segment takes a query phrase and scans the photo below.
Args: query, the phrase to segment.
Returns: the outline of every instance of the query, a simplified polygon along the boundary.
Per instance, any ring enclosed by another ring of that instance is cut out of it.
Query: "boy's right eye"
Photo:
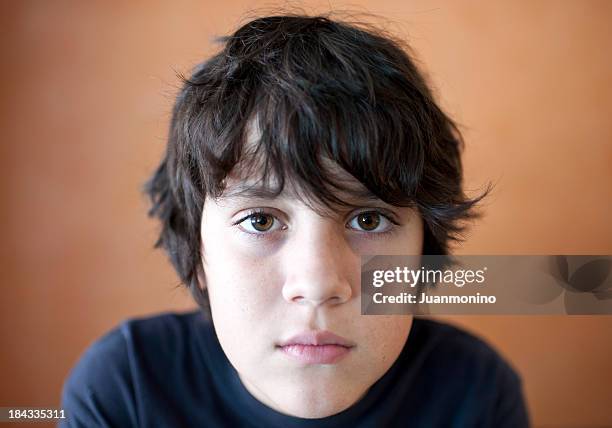
[[[261,234],[271,232],[282,227],[281,222],[272,215],[261,212],[256,212],[248,215],[236,223],[241,228],[248,233],[257,234]]]
[[[255,214],[250,217],[250,223],[253,228],[259,232],[263,232],[267,231],[271,228],[274,223],[274,219],[272,216],[265,214]]]

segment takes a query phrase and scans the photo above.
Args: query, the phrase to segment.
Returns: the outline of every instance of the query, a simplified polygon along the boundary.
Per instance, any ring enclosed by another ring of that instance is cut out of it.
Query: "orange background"
[[[171,105],[178,83],[175,71],[185,72],[215,50],[210,38],[231,32],[249,9],[271,4],[229,0],[221,2],[25,2],[3,3],[0,17],[2,60],[0,87],[2,224],[0,326],[0,406],[58,406],[62,381],[86,345],[126,317],[193,307],[162,253],[152,249],[158,226],[146,218],[147,204],[139,189],[162,155]],[[497,186],[486,203],[486,217],[478,223],[458,252],[462,254],[612,254],[612,50],[612,2],[602,1],[354,1],[349,4],[331,1],[302,3],[308,12],[347,9],[372,12],[387,18],[386,28],[410,41],[439,96],[442,106],[464,126],[467,189],[476,190],[489,180]],[[534,426],[612,426],[612,316],[583,317],[479,317],[447,317],[485,337],[506,355],[522,375]]]

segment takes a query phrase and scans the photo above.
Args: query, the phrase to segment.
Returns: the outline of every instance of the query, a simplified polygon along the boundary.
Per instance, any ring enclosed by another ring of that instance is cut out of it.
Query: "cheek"
[[[392,365],[401,351],[408,336],[412,324],[413,316],[391,315],[393,316],[366,316],[361,318],[365,321],[362,327],[365,334],[365,341],[368,345],[369,358],[373,361],[377,362],[376,367],[372,366],[372,369],[383,374]]]
[[[203,262],[204,275],[209,297],[214,325],[221,344],[226,353],[235,364],[240,364],[240,360],[247,357],[246,349],[256,350],[258,345],[268,343],[260,336],[269,330],[266,326],[274,325],[276,320],[271,319],[275,313],[273,309],[282,297],[281,288],[282,282],[273,258],[257,257],[250,252],[243,252],[228,239],[213,240],[214,235],[209,235],[206,242],[212,250],[206,251]]]
[[[220,252],[214,256],[207,258],[204,268],[206,283],[212,306],[216,306],[215,310],[234,313],[234,315],[247,314],[254,319],[261,315],[265,315],[265,311],[258,309],[274,300],[274,295],[281,295],[279,289],[280,279],[275,271],[274,265],[268,261],[246,257],[238,252],[231,252],[227,254]]]
[[[280,289],[281,279],[277,273],[278,267],[272,250],[267,247],[265,242],[260,243],[249,241],[237,234],[235,227],[229,228],[215,218],[210,218],[208,222],[203,222],[202,233],[202,243],[203,265],[206,284],[212,305],[216,305],[219,310],[228,309],[232,312],[250,311],[271,299],[274,294],[281,295]]]

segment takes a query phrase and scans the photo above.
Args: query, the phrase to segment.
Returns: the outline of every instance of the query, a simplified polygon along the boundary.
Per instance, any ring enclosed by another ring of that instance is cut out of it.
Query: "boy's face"
[[[360,256],[367,254],[420,254],[423,240],[423,222],[415,210],[387,205],[380,200],[356,201],[343,194],[338,195],[360,207],[355,209],[338,209],[334,217],[321,216],[285,191],[276,199],[229,196],[205,201],[201,225],[203,264],[214,324],[221,346],[249,392],[261,402],[280,412],[304,418],[320,418],[340,412],[358,401],[367,391],[393,364],[406,341],[412,322],[412,316],[361,316],[360,311]],[[246,183],[235,179],[227,183],[226,194]],[[361,186],[356,180],[341,171],[348,186]]]

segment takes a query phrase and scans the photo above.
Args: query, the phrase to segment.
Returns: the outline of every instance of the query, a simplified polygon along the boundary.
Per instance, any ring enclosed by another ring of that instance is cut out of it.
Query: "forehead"
[[[224,181],[224,189],[218,200],[245,199],[316,199],[316,189],[305,189],[292,177],[286,177],[284,185],[280,189],[280,182],[277,177],[271,176],[266,177],[248,176],[237,167]],[[325,165],[324,169],[334,186],[331,190],[336,197],[348,203],[380,200],[361,183],[331,160],[326,158],[322,160]]]
[[[342,167],[323,150],[315,149],[311,152],[310,147],[302,147],[308,154],[302,157],[301,152],[294,154],[292,159],[287,158],[291,150],[286,151],[281,148],[282,157],[272,157],[268,140],[263,139],[259,117],[257,113],[246,125],[240,158],[231,171],[221,182],[219,191],[214,199],[218,202],[230,203],[236,201],[240,202],[254,199],[298,201],[321,213],[336,211],[340,208],[355,207],[375,201],[383,205],[387,205],[382,201],[361,182]],[[294,141],[284,141],[281,146],[298,143]]]

